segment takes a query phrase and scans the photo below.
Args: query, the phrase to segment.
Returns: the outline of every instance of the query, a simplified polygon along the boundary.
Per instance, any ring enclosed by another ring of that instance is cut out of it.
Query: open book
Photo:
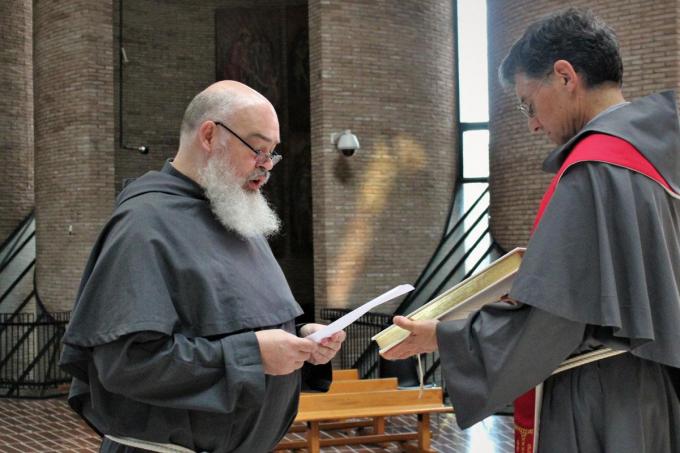
[[[525,248],[516,248],[492,263],[480,271],[464,280],[408,315],[406,317],[415,320],[443,319],[464,319],[487,304],[498,301],[501,297],[509,292],[522,260]],[[395,325],[391,325],[371,338],[377,342],[381,353],[390,349],[408,337],[409,332]]]

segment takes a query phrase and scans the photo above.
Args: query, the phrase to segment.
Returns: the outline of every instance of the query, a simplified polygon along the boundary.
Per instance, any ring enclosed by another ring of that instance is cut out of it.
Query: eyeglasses
[[[264,164],[267,160],[271,160],[273,166],[282,160],[283,156],[275,150],[270,153],[265,152],[261,151],[255,149],[236,133],[223,123],[216,121],[212,121],[217,125],[221,126],[243,143],[247,148],[255,154],[256,163],[260,165]]]
[[[515,107],[528,119],[532,119],[535,117],[536,113],[532,102],[526,103],[528,102],[521,102]],[[540,82],[538,86],[532,92],[529,97],[533,99],[533,98],[540,90],[544,84],[547,79],[548,79],[552,72],[546,74]]]

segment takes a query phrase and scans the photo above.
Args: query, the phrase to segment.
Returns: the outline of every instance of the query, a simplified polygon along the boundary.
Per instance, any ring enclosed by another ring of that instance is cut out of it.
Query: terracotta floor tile
[[[97,453],[100,439],[68,406],[64,398],[45,400],[20,400],[0,399],[0,453]],[[495,453],[513,453],[512,418],[500,416],[491,417],[465,431],[460,431],[455,422],[455,416],[450,413],[432,417],[432,447],[435,451],[445,453],[459,453],[491,451]],[[399,445],[395,443],[390,444],[341,446],[322,448],[322,453],[396,453],[400,451]],[[415,430],[416,416],[391,417],[386,420],[386,432],[402,432]],[[354,430],[322,432],[324,438],[353,436]],[[289,439],[299,439],[304,438],[298,433],[288,434]]]

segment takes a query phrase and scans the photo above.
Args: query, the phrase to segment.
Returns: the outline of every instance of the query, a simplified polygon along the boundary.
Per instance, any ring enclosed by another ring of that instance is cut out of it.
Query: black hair
[[[555,61],[562,59],[568,61],[584,79],[587,87],[591,88],[606,83],[614,83],[621,87],[623,76],[623,66],[617,38],[613,30],[588,10],[574,8],[570,8],[545,17],[529,26],[521,38],[515,42],[499,68],[499,79],[505,87],[514,87],[515,77],[520,72],[533,79],[541,78],[550,72]]]

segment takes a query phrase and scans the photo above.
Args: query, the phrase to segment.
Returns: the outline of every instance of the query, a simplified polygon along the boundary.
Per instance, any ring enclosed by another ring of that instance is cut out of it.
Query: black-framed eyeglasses
[[[271,160],[273,166],[282,160],[283,156],[274,150],[270,153],[265,152],[257,150],[248,143],[235,132],[224,124],[218,121],[212,121],[217,125],[221,126],[234,136],[240,141],[250,150],[255,154],[256,163],[260,165],[264,164],[267,160]]]
[[[536,114],[533,102],[521,102],[515,107],[528,119],[533,119]],[[552,72],[547,73],[536,88],[532,92],[529,97],[533,98],[540,90],[543,86],[546,80],[548,79]]]

